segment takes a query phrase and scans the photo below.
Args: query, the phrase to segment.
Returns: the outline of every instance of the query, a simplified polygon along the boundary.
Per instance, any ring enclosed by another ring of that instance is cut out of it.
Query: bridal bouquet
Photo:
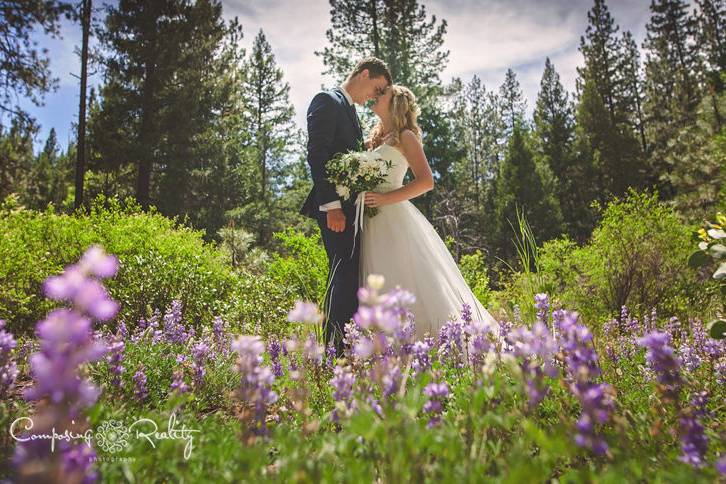
[[[336,191],[344,200],[348,200],[352,193],[361,193],[367,191],[371,191],[384,181],[392,165],[391,160],[384,160],[378,153],[365,151],[342,153],[326,163],[327,179],[336,186]],[[378,208],[365,206],[365,214],[371,217],[378,213]],[[363,204],[362,199],[356,201],[356,204]]]

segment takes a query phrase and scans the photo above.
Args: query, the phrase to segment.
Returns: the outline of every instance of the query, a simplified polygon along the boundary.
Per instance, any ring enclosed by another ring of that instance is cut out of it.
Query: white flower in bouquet
[[[336,187],[336,191],[338,195],[342,197],[345,201],[346,200],[350,197],[350,189],[346,186],[341,185],[337,185]]]

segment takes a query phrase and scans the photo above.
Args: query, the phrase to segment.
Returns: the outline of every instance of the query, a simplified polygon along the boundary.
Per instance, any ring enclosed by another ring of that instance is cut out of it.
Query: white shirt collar
[[[345,88],[342,85],[338,87],[340,89],[350,105],[353,106],[354,103],[353,102],[352,98]]]

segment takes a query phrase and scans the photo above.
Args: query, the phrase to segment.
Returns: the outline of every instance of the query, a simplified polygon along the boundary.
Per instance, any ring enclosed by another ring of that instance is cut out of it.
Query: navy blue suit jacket
[[[337,154],[360,149],[363,141],[361,129],[356,114],[342,92],[338,89],[318,93],[311,102],[307,112],[308,143],[307,148],[307,160],[312,174],[313,186],[300,211],[301,214],[314,218],[318,218],[319,206],[335,200],[340,200],[343,207],[351,205],[355,202],[352,198],[345,202],[338,195],[333,184],[327,181],[325,167],[327,162]]]

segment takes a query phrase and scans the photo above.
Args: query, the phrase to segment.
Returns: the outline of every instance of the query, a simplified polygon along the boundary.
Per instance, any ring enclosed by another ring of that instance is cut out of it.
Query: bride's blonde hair
[[[401,85],[391,85],[392,94],[389,108],[393,126],[390,133],[385,133],[381,122],[379,121],[370,132],[368,140],[369,149],[375,148],[383,143],[386,138],[390,138],[390,144],[395,145],[399,144],[401,133],[407,129],[413,131],[420,139],[422,134],[421,130],[417,123],[417,118],[420,113],[420,109],[417,103],[416,98],[411,90]]]

